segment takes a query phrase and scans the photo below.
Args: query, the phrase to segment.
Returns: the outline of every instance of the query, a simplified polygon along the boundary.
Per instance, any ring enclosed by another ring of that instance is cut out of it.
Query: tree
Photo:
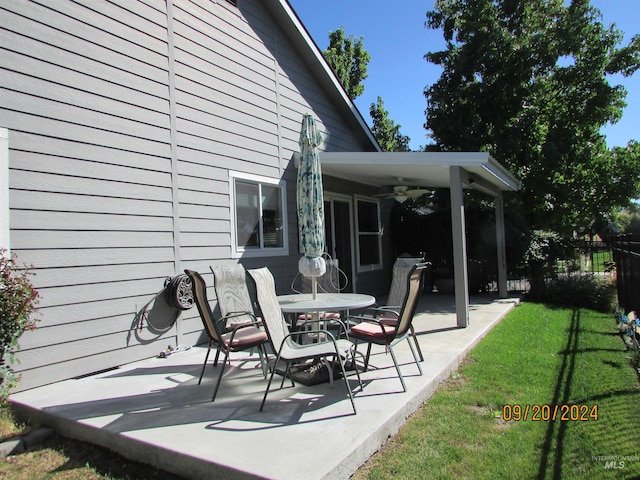
[[[372,132],[383,151],[388,152],[392,152],[409,151],[409,144],[410,138],[400,133],[401,125],[397,124],[389,117],[389,113],[384,107],[384,103],[382,98],[378,95],[377,102],[370,105],[370,113],[372,120]]]
[[[616,224],[622,233],[640,233],[640,203],[631,202],[629,206],[619,212],[616,218]]]
[[[623,35],[613,26],[604,27],[600,12],[589,4],[589,0],[573,0],[566,6],[564,0],[437,0],[433,11],[428,12],[426,26],[432,29],[442,29],[446,45],[445,51],[427,53],[426,60],[444,68],[440,80],[424,91],[428,102],[426,125],[440,149],[455,151],[488,151],[522,180],[523,190],[512,200],[520,206],[532,229],[545,229],[565,233],[587,228],[608,217],[640,193],[640,150],[637,142],[630,142],[627,148],[607,149],[605,138],[599,133],[602,126],[621,119],[626,91],[622,86],[609,84],[608,76],[613,74],[632,75],[640,66],[640,36],[635,36],[628,46],[619,47]]]
[[[364,90],[363,80],[367,78],[367,66],[370,59],[370,54],[365,50],[363,41],[364,37],[357,38],[352,35],[345,37],[344,27],[341,26],[338,30],[329,33],[329,39],[330,41],[328,49],[323,51],[323,55],[332,69],[351,100],[353,100],[362,94]]]

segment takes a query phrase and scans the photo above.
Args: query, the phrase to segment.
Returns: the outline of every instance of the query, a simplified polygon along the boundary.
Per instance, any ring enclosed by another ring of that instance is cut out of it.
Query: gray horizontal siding
[[[71,114],[69,118],[48,118],[36,113],[32,113],[0,108],[0,117],[5,125],[11,125],[13,131],[57,139],[63,138],[69,141],[85,144],[109,147],[119,151],[130,151],[154,156],[169,157],[169,144],[130,134],[132,132],[114,132],[104,129],[102,124],[92,125],[85,125],[74,122],[76,118]],[[13,134],[10,140],[10,148],[13,149]],[[0,98],[4,98],[3,94]]]
[[[11,190],[10,203],[12,213],[30,209],[41,210],[71,212],[138,215],[142,217],[151,216],[171,216],[171,205],[161,202],[142,200],[134,200],[123,198],[109,198],[87,195],[83,196],[42,191],[20,190]]]
[[[154,294],[163,288],[164,277],[145,279],[137,279],[138,271],[133,265],[130,270],[133,279],[123,280],[115,282],[104,282],[97,278],[92,283],[77,283],[72,277],[63,285],[41,289],[42,298],[40,304],[43,309],[52,306],[72,305],[108,299],[132,298],[135,293]],[[135,305],[131,305],[131,312],[135,313]]]
[[[57,228],[71,232],[82,230],[88,231],[92,230],[99,231],[111,230],[138,231],[172,231],[172,218],[162,217],[146,216],[142,218],[136,215],[106,213],[102,214],[98,213],[48,211],[43,209],[36,210],[25,210],[11,220],[12,228],[16,230],[27,230],[39,225],[44,225]]]
[[[44,383],[49,383],[88,374],[100,370],[114,367],[114,358],[118,359],[118,365],[129,363],[140,359],[153,357],[166,348],[167,344],[175,344],[175,338],[167,335],[148,343],[139,342],[135,347],[125,347],[113,350],[105,350],[105,346],[126,343],[126,336],[117,334],[103,337],[49,347],[45,349],[36,349],[24,352],[20,355],[24,362],[34,365],[34,368],[21,370],[20,389],[28,389],[40,386]],[[68,358],[68,351],[77,351],[82,352],[82,356]],[[87,365],[99,367],[95,370],[88,369]]]
[[[132,330],[135,314],[151,301],[159,291],[163,283],[159,277],[150,287],[149,291],[136,292],[138,295],[118,298],[107,298],[89,302],[51,306],[41,316],[37,329],[24,338],[33,343],[47,341],[48,336],[41,333],[45,327],[54,327],[60,325],[74,324],[78,332],[81,336],[93,336],[94,330],[84,326],[85,322],[99,321],[108,327],[111,323],[113,318],[123,318],[121,324]],[[132,269],[137,266],[132,265]],[[21,345],[25,342],[21,341]]]
[[[65,138],[57,138],[42,132],[43,128],[33,125],[30,132],[11,130],[11,147],[12,151],[39,153],[53,157],[77,159],[103,164],[115,165],[138,170],[129,170],[129,181],[134,182],[144,179],[147,184],[166,185],[171,173],[171,164],[168,157],[169,153],[167,146],[163,146],[160,158],[151,154],[143,148],[151,145],[141,140],[132,139],[131,143],[132,147],[143,150],[139,152],[124,148],[112,144],[98,145],[87,142],[96,138],[80,137],[79,141],[70,133],[74,131],[73,126],[63,133]],[[94,163],[85,163],[93,171]],[[25,164],[21,168],[29,170],[29,165]],[[119,140],[124,137],[119,136],[112,140]],[[81,163],[77,163],[75,168],[80,168]],[[97,140],[103,141],[104,137]]]
[[[154,262],[150,263],[137,263],[129,264],[115,263],[77,267],[73,269],[73,279],[69,278],[67,267],[49,268],[38,268],[38,282],[41,288],[56,288],[69,283],[89,285],[97,281],[101,283],[128,282],[133,278],[151,280],[146,290],[158,291],[162,286],[162,282],[158,283],[157,279],[163,278],[172,266],[170,262]],[[129,289],[130,291],[137,292],[142,289]]]
[[[54,82],[56,88],[47,93],[52,99],[103,111],[110,111],[125,118],[136,118],[143,111],[159,118],[155,123],[165,125],[168,121],[166,113],[166,99],[138,89],[145,87],[132,88],[130,81],[128,86],[116,84],[95,76],[95,72],[88,73],[72,70],[67,66],[57,65],[46,60],[27,57],[17,52],[5,51],[1,58],[3,70],[1,78],[3,87],[40,96],[46,83],[47,88]],[[19,40],[19,35],[4,35],[6,42]],[[145,82],[144,86],[154,86],[153,82]],[[47,78],[42,78],[44,71]],[[91,82],[90,89],[86,83]],[[158,94],[163,93],[159,88]]]
[[[213,262],[219,259],[231,258],[231,247],[229,242],[225,243],[226,244],[212,245],[204,247],[195,247],[183,248],[181,257],[184,262],[197,262],[205,267],[205,268]],[[202,270],[201,266],[198,270]]]
[[[103,132],[109,132],[113,134],[130,135],[134,132],[136,137],[160,143],[166,140],[166,128],[146,122],[122,117],[113,112],[105,113],[88,107],[100,108],[97,104],[76,105],[72,104],[35,96],[24,92],[18,92],[2,89],[1,93],[5,109],[30,115],[33,121],[35,116],[43,120],[49,119],[59,121],[65,124],[72,124],[94,128],[93,136],[100,137]],[[149,120],[154,121],[154,112],[149,112]],[[69,97],[68,102],[74,99]]]
[[[169,102],[166,15],[142,3],[126,7],[106,2],[18,2],[3,3],[0,18],[0,117],[10,133],[10,195],[12,244],[20,260],[34,265],[36,274],[33,280],[41,295],[39,328],[22,336],[20,356],[21,389],[105,368],[123,361],[140,359],[176,340],[176,329],[171,326],[161,333],[134,323],[136,312],[162,289],[165,277],[174,274],[175,260]]]
[[[44,230],[28,230],[24,231],[13,230],[13,238],[22,249],[30,249],[37,248],[45,243],[49,248],[88,249],[105,247],[103,245],[117,245],[127,248],[147,248],[162,247],[173,243],[172,232],[155,232],[97,231],[74,231],[70,234],[66,231],[56,231],[48,229],[46,225]]]
[[[25,1],[3,2],[0,18],[0,26],[5,30],[20,35],[25,39],[37,40],[37,49],[22,53],[44,59],[51,57],[51,62],[56,63],[58,57],[64,56],[71,61],[75,60],[78,64],[83,63],[82,59],[90,61],[83,69],[93,66],[92,60],[97,63],[112,66],[114,73],[127,72],[162,85],[166,83],[167,57],[159,53],[155,54],[131,40],[118,37],[104,30],[78,21],[44,6]],[[55,2],[46,2],[59,8],[71,3],[59,0]],[[9,50],[20,49],[18,42],[13,42]],[[95,22],[100,23],[104,18],[93,17]],[[135,38],[135,30],[129,31]]]
[[[111,176],[107,173],[109,169],[104,165],[80,161],[61,159],[53,166],[50,158],[37,158],[29,155],[30,167],[38,167],[39,161],[44,162],[43,168],[54,169],[58,164],[64,173],[68,172],[74,175],[36,172],[36,171],[24,172],[20,175],[16,175],[11,187],[15,189],[45,191],[61,193],[68,193],[77,195],[146,200],[160,202],[171,202],[171,192],[170,188],[153,185],[146,185],[125,181],[125,179],[134,180],[142,175],[134,170],[124,167],[119,167],[115,175]],[[87,169],[94,169],[98,175],[104,173],[102,177],[98,176],[91,178],[84,176],[79,176],[78,171],[71,168],[78,166],[78,170]],[[119,180],[113,177],[121,177]]]
[[[19,253],[19,260],[38,268],[61,268],[83,266],[88,265],[131,264],[151,262],[173,262],[175,257],[172,245],[167,247],[134,249],[122,247],[116,247],[97,249],[53,249],[43,248],[36,250],[22,251],[14,245],[14,249]],[[33,282],[39,287],[37,274]],[[68,276],[73,274],[72,270],[68,270]]]
[[[330,103],[298,54],[258,0],[244,0],[238,8],[227,2],[173,0],[169,21],[164,0],[129,1],[125,0],[33,1],[17,0],[0,4],[0,127],[9,128],[11,243],[20,260],[35,266],[34,284],[41,294],[39,328],[22,336],[17,370],[22,374],[21,388],[29,388],[156,355],[169,344],[203,342],[203,326],[195,309],[180,313],[168,306],[162,292],[166,278],[189,267],[204,274],[212,307],[217,305],[209,265],[231,261],[229,169],[287,181],[289,243],[297,246],[295,207],[295,172],[289,160],[297,148],[301,115],[313,112],[331,148],[359,149],[359,142]],[[278,283],[279,293],[287,293],[297,268],[298,250],[293,246],[289,258],[240,259],[247,269],[269,265]],[[149,309],[149,318],[140,325],[138,311]]]

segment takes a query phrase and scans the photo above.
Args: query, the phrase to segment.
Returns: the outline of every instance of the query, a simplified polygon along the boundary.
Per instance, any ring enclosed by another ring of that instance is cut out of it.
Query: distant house
[[[342,154],[353,152],[378,154],[380,149],[362,117],[331,72],[318,49],[286,0],[115,0],[41,1],[13,0],[0,5],[0,199],[9,199],[0,209],[0,242],[18,255],[20,261],[35,266],[34,282],[41,295],[39,328],[21,337],[18,370],[23,390],[157,355],[168,345],[201,343],[205,339],[196,309],[181,311],[171,306],[164,294],[165,282],[187,268],[200,271],[211,286],[210,264],[240,262],[248,268],[267,265],[274,273],[280,293],[289,293],[299,257],[295,207],[295,161],[302,115],[312,113],[325,140],[321,150],[338,155],[328,159],[324,182],[330,253],[338,258],[349,279],[348,289],[376,294],[386,291],[393,257],[384,226],[387,216],[378,196],[380,186],[393,180],[367,179],[342,168]],[[486,155],[476,162],[449,165],[463,183],[468,177],[464,164],[497,181],[496,191],[512,189],[509,174],[491,171],[492,161]]]

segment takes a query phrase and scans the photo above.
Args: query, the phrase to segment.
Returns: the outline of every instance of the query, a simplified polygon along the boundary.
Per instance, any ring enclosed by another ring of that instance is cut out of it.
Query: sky
[[[365,92],[354,101],[366,122],[371,125],[369,107],[381,96],[391,119],[402,127],[399,132],[410,137],[410,147],[413,151],[429,143],[424,129],[426,102],[423,91],[440,77],[441,69],[423,59],[426,52],[443,50],[444,46],[441,30],[428,30],[424,25],[427,11],[433,9],[434,0],[288,0],[318,46],[322,50],[327,49],[329,32],[343,26],[346,34],[364,38],[364,47],[370,53],[371,59],[368,65],[368,78],[364,80]],[[609,79],[611,84],[623,84],[627,91],[627,106],[620,121],[614,125],[603,128],[609,147],[626,145],[630,139],[640,140],[640,70],[627,79],[621,76]],[[633,35],[640,33],[640,0],[591,0],[592,5],[600,10],[606,25],[613,23],[624,33],[623,45],[627,44]]]

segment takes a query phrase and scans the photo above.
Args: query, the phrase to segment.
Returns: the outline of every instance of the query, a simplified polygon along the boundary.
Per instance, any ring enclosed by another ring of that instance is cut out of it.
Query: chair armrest
[[[400,306],[381,306],[377,307],[371,307],[366,310],[366,312],[373,312],[377,316],[388,314],[392,314],[399,317],[399,313],[402,307]]]
[[[262,321],[257,319],[257,318],[252,312],[246,311],[239,311],[237,312],[231,312],[224,316],[220,317],[220,321],[226,325],[227,320],[243,316],[248,316],[252,319],[249,322],[233,326],[228,328],[227,331],[234,331],[241,328],[245,328],[251,326],[257,327],[265,324]]]
[[[390,310],[397,311],[402,309],[402,305],[387,305],[383,306],[379,306],[378,309],[383,310]]]
[[[360,321],[358,323],[365,321],[377,324],[382,325],[381,321],[377,318],[373,316],[365,315],[352,315],[348,317],[348,320],[356,320]]]

